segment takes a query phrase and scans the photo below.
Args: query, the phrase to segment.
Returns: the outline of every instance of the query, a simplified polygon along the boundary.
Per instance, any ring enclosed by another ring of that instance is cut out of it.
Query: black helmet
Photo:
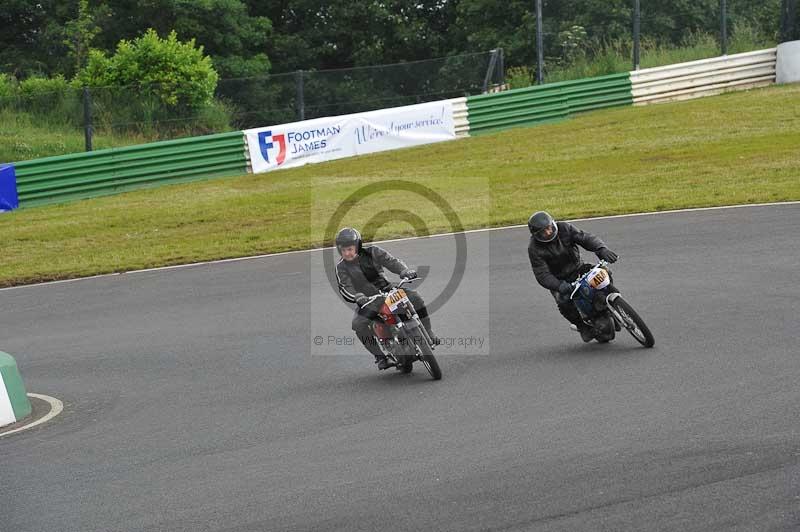
[[[357,246],[357,252],[360,252],[362,248],[362,238],[360,232],[353,228],[345,227],[338,232],[335,239],[335,243],[338,251],[341,255],[341,248],[353,245]]]
[[[544,242],[550,242],[556,238],[558,231],[558,227],[555,221],[551,215],[544,211],[539,211],[530,216],[528,222],[528,226],[531,233],[537,241]],[[549,227],[552,227],[552,233],[547,237],[543,236],[544,231]]]

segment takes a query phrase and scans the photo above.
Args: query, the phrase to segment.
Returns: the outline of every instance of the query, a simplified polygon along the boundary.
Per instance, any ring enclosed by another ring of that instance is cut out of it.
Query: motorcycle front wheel
[[[441,380],[442,376],[441,370],[437,362],[429,345],[425,339],[421,339],[416,345],[420,352],[418,358],[425,367],[434,380]]]
[[[646,324],[634,309],[621,297],[617,297],[610,303],[622,318],[623,322],[622,324],[628,331],[639,343],[645,347],[650,348],[654,346],[654,337]]]

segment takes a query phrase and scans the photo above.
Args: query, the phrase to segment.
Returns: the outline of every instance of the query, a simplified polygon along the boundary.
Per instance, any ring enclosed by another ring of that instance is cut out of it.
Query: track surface
[[[337,329],[348,337],[350,315],[319,280],[314,252],[1,291],[3,348],[16,356],[29,390],[62,398],[66,411],[42,428],[0,439],[0,530],[19,532],[63,531],[472,530],[795,530],[800,528],[800,360],[798,345],[800,205],[720,210],[581,222],[577,225],[598,234],[623,257],[614,270],[618,287],[653,328],[657,347],[644,351],[626,334],[611,345],[583,344],[566,327],[548,294],[534,284],[526,256],[527,230],[512,229],[469,234],[470,265],[458,295],[436,314],[434,324],[439,335],[465,331],[457,305],[491,336],[483,355],[440,355],[445,379],[434,383],[417,369],[410,377],[375,370],[366,353],[326,357],[313,349],[312,332]],[[412,262],[431,264],[431,274],[420,292],[430,297],[451,273],[443,237],[385,244],[387,248]]]

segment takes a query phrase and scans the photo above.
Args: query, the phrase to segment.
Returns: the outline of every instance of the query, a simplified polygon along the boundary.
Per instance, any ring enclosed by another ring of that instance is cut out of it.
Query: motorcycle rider
[[[361,308],[371,296],[388,289],[391,285],[383,275],[383,267],[403,278],[413,279],[417,278],[417,272],[382,248],[375,245],[364,247],[360,233],[355,228],[345,227],[338,232],[334,241],[341,258],[335,269],[339,291],[345,301],[357,304],[351,327],[366,349],[374,356],[380,370],[387,369],[391,364],[381,349],[370,327],[370,322],[377,319],[380,308],[385,300],[378,298],[365,307]],[[409,299],[416,310],[423,324],[434,342],[438,342],[432,331],[427,309],[421,296],[411,289],[404,288]]]
[[[528,254],[533,272],[539,284],[552,292],[560,312],[565,318],[577,327],[583,341],[589,343],[596,335],[591,327],[584,323],[576,306],[570,298],[573,288],[571,282],[591,267],[581,261],[578,245],[589,251],[594,252],[599,258],[613,264],[618,258],[617,254],[607,248],[603,241],[590,233],[584,232],[567,222],[556,222],[551,215],[544,211],[538,211],[529,217],[528,224],[531,235],[528,250]]]

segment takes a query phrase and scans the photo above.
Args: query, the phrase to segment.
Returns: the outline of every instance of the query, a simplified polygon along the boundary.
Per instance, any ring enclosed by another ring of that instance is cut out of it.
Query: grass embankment
[[[524,223],[531,211],[545,208],[561,218],[664,210],[678,208],[800,199],[800,84],[680,103],[605,111],[585,115],[566,122],[290,170],[153,189],[59,206],[41,207],[0,215],[3,255],[0,265],[0,285],[7,285],[319,246],[331,215],[347,196],[365,184],[398,178],[422,183],[442,195],[458,214],[466,229]],[[373,196],[365,205],[351,211],[342,223],[364,226],[377,212],[392,208],[412,210],[426,222],[429,233],[452,230],[449,224],[431,203],[405,194],[394,195],[396,202],[387,207],[391,194]],[[378,227],[377,238],[414,234],[410,224],[401,221]]]
[[[85,139],[83,130],[61,123],[57,119],[52,123],[42,123],[41,119],[24,112],[0,108],[0,163],[16,162],[57,155],[82,152],[85,150]],[[153,139],[142,135],[126,134],[112,134],[102,133],[93,138],[93,149],[100,149],[130,145],[148,142]]]

